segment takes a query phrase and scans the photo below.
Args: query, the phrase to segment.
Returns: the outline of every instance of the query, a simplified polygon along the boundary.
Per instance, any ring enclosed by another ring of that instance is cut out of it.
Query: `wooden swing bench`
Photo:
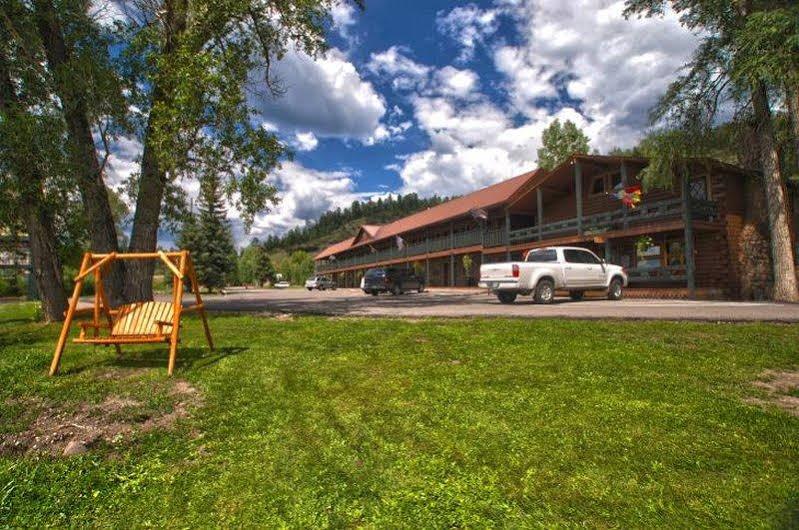
[[[168,374],[173,374],[181,324],[181,314],[186,311],[199,311],[209,347],[214,348],[192,261],[187,250],[178,252],[85,254],[78,274],[75,279],[75,288],[69,304],[49,372],[51,376],[58,372],[60,361],[73,320],[76,316],[91,314],[93,320],[79,322],[80,333],[72,342],[79,344],[114,345],[119,355],[122,344],[170,343]],[[160,259],[173,274],[172,302],[156,301],[144,301],[125,304],[115,309],[110,308],[103,288],[102,277],[107,268],[117,259]],[[94,303],[91,308],[77,310],[77,306],[84,280],[90,274],[94,274],[95,288]],[[197,303],[186,307],[182,307],[183,281],[188,277]],[[105,314],[105,322],[101,322],[101,314]],[[100,335],[101,330],[107,330],[107,334]]]

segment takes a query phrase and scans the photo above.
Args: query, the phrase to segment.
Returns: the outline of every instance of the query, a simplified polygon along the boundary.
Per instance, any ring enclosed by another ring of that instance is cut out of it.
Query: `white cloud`
[[[307,132],[303,133],[296,133],[294,139],[292,143],[294,148],[300,151],[311,151],[315,149],[318,145],[318,140],[315,135],[311,132]]]
[[[384,195],[384,192],[355,192],[357,173],[350,169],[344,170],[325,171],[305,167],[298,162],[287,162],[269,178],[278,189],[281,200],[269,213],[257,215],[249,237],[239,233],[238,242],[242,243],[247,239],[254,237],[264,238],[271,234],[282,234],[292,228],[304,225],[316,219],[323,213],[332,209],[349,206],[354,200],[364,200]],[[240,224],[234,220],[234,226]]]
[[[496,32],[499,26],[499,17],[502,12],[498,9],[480,9],[474,4],[469,4],[457,7],[447,13],[439,12],[436,21],[439,32],[453,39],[461,45],[461,51],[457,58],[459,62],[469,61],[473,56],[477,45],[484,42],[490,36]]]
[[[291,49],[284,59],[275,65],[274,73],[285,89],[285,93],[277,99],[261,93],[251,96],[250,102],[260,113],[264,120],[285,133],[311,132],[318,137],[335,137],[345,139],[357,139],[366,143],[373,142],[380,135],[381,121],[386,112],[385,101],[369,82],[363,80],[355,67],[342,52],[335,48],[316,59]],[[251,81],[257,86],[257,80],[263,76],[254,74]]]
[[[423,65],[406,56],[408,49],[401,46],[392,46],[385,51],[378,53],[372,53],[366,68],[377,76],[383,76],[392,78],[392,85],[395,90],[411,90],[424,86],[431,70],[429,66]]]
[[[529,0],[519,3],[514,14],[520,34],[526,37],[521,46],[498,46],[494,53],[496,68],[506,76],[506,89],[514,107],[527,116],[535,115],[541,103],[540,98],[556,98],[559,90],[565,90],[571,98],[581,101],[581,111],[588,120],[601,122],[605,125],[593,139],[593,145],[602,150],[618,145],[628,145],[636,141],[647,125],[648,111],[662,94],[681,66],[687,62],[697,43],[697,38],[681,26],[674,12],[662,18],[624,20],[622,13],[625,1],[583,0],[565,2],[558,0]]]
[[[436,71],[434,76],[435,82],[435,90],[441,95],[465,98],[475,94],[479,84],[479,79],[477,74],[471,70],[465,69],[458,69],[448,65],[441,69]]]
[[[470,4],[439,17],[439,28],[463,44],[467,59],[499,22],[497,16],[511,16],[522,40],[513,46],[498,41],[492,48],[494,65],[501,76],[507,102],[492,101],[480,91],[477,76],[450,66],[429,70],[427,83],[420,85],[410,99],[418,127],[430,138],[430,146],[386,167],[397,171],[403,180],[402,192],[417,192],[424,195],[465,193],[535,168],[541,133],[556,118],[573,121],[588,134],[593,147],[605,151],[616,146],[631,146],[646,130],[648,111],[695,49],[697,38],[683,28],[671,12],[663,19],[625,20],[622,15],[623,0],[497,0],[490,10],[481,10]]]

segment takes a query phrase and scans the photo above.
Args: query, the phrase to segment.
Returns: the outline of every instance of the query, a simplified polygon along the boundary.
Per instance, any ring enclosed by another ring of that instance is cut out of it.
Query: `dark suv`
[[[402,268],[389,267],[385,268],[378,268],[366,270],[363,280],[363,291],[367,294],[376,295],[381,292],[390,292],[396,295],[402,294],[407,291],[415,290],[420,293],[423,292],[425,284],[424,279],[416,275],[412,270]]]

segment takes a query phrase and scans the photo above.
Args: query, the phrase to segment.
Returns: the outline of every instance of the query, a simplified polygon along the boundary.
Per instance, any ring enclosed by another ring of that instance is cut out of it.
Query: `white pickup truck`
[[[576,247],[548,247],[530,251],[523,262],[494,263],[482,265],[480,269],[480,286],[496,294],[500,302],[507,304],[514,302],[517,296],[533,294],[535,303],[547,304],[553,302],[555,290],[567,290],[573,300],[582,300],[585,290],[606,290],[609,300],[620,300],[628,281],[627,275],[621,266],[607,264],[588,249]]]

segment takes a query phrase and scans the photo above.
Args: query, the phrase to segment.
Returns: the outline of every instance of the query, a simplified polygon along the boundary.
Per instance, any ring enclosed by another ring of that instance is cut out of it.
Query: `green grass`
[[[12,526],[73,526],[446,527],[588,526],[593,527],[791,527],[799,523],[799,419],[776,408],[759,408],[743,400],[759,393],[751,384],[764,369],[790,369],[796,367],[799,327],[760,324],[640,323],[494,319],[405,321],[304,317],[288,321],[248,316],[214,315],[211,324],[219,350],[213,354],[204,348],[198,320],[186,319],[182,355],[176,375],[202,390],[204,405],[172,431],[154,431],[74,458],[0,456],[0,524]],[[98,402],[109,394],[139,396],[151,410],[170,408],[163,349],[133,348],[119,361],[111,349],[67,346],[61,376],[50,379],[45,374],[58,328],[31,322],[28,306],[0,305],[0,424],[6,433],[26,428],[17,398],[36,395],[68,409],[83,401]],[[109,372],[123,371],[122,379],[101,377]]]

